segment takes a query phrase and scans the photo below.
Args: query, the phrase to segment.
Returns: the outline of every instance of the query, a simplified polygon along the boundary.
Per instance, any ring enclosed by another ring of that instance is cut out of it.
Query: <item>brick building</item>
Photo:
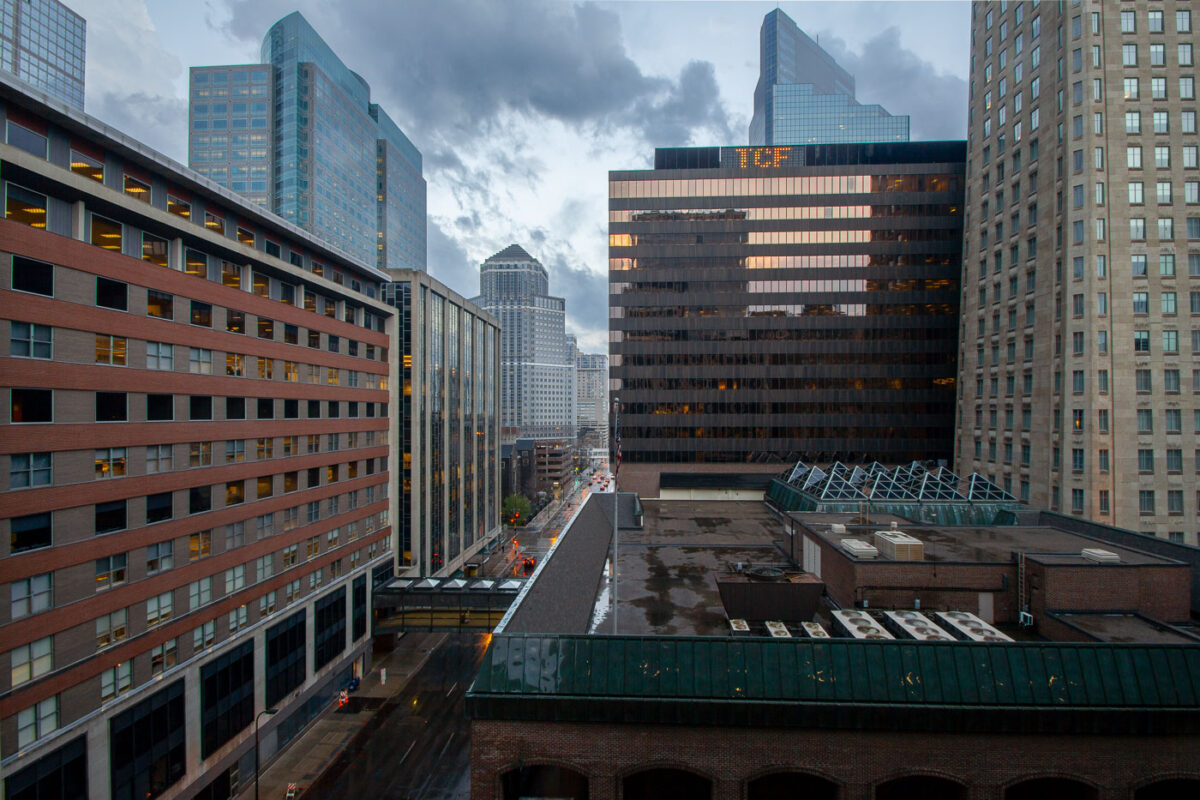
[[[370,650],[370,610],[375,586],[401,567],[410,571],[432,550],[406,536],[403,556],[396,554],[394,519],[412,513],[409,451],[401,443],[398,411],[411,376],[407,332],[410,308],[388,304],[380,296],[387,281],[412,283],[432,298],[445,287],[414,272],[389,274],[350,259],[294,226],[73,109],[27,94],[24,86],[0,74],[0,180],[3,180],[5,219],[0,220],[0,328],[10,340],[0,356],[0,773],[6,798],[230,797],[253,780],[255,729],[260,725],[264,760],[280,750],[361,673]],[[487,359],[457,361],[447,352],[437,367],[454,366],[469,398],[440,383],[445,401],[479,414],[439,414],[404,402],[405,443],[414,431],[434,444],[415,447],[416,469],[444,433],[443,456],[461,468],[448,481],[446,506],[421,530],[450,537],[447,531],[465,531],[448,569],[469,557],[498,532],[495,322],[485,314],[470,317],[470,331],[452,338],[459,316],[438,317],[452,343],[480,335]],[[445,455],[455,441],[479,446],[478,457]],[[419,398],[433,392],[417,377]]]
[[[472,797],[479,800],[537,797],[628,799],[668,796],[752,800],[802,796],[842,800],[944,797],[962,800],[1097,800],[1189,797],[1200,789],[1200,772],[1190,755],[1200,744],[1200,639],[1190,621],[1194,548],[1174,544],[1175,559],[1056,525],[1057,516],[1037,517],[1038,525],[932,526],[886,515],[856,528],[853,514],[799,513],[781,518],[760,502],[644,500],[621,518],[619,556],[612,551],[612,505],[602,496],[588,498],[500,624],[466,702],[472,725]],[[877,608],[901,609],[910,617],[946,607],[992,614],[994,639],[966,641],[947,623],[934,640],[893,627],[862,639],[830,622],[843,613],[891,620]],[[924,558],[854,558],[841,545],[842,538],[863,538],[893,521],[925,542]],[[808,618],[753,616],[753,608],[803,608],[805,603],[778,603],[781,595],[811,596],[822,581],[827,595]],[[595,589],[592,601],[548,602],[566,586]],[[1035,626],[1018,625],[1020,586],[1027,585]],[[1095,562],[1081,556],[1082,548],[1107,550],[1120,560]],[[1024,585],[1011,554],[1028,550]],[[604,564],[615,556],[617,585]]]

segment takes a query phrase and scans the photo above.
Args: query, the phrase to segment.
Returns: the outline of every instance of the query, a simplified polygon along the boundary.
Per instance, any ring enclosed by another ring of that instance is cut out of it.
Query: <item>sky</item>
[[[511,243],[519,243],[548,268],[551,294],[566,297],[567,325],[585,352],[607,352],[607,171],[652,167],[654,147],[746,145],[758,70],[758,33],[764,15],[778,5],[855,76],[858,101],[882,103],[892,114],[910,114],[912,140],[963,139],[966,129],[969,11],[968,2],[764,2],[635,0],[579,3],[566,0],[79,0],[65,2],[88,20],[86,112],[186,164],[188,66],[258,62],[262,36],[277,19],[299,9],[348,66],[370,83],[373,101],[382,105],[422,152],[428,189],[428,271],[467,298],[478,294],[478,264]]]

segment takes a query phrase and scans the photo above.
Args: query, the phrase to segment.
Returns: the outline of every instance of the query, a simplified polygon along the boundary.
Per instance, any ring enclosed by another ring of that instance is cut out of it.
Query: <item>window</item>
[[[194,487],[189,489],[189,513],[193,514],[206,512],[211,509],[212,501],[212,489],[210,485],[203,487]]]
[[[1143,241],[1146,239],[1145,224],[1145,218],[1132,218],[1129,220],[1130,226],[1130,239],[1134,241]]]
[[[212,396],[189,396],[189,419],[195,421],[212,419]]]
[[[194,325],[206,327],[212,327],[212,308],[211,304],[198,301],[192,300],[190,304],[190,322]]]
[[[72,149],[70,152],[70,168],[72,172],[83,176],[103,184],[103,171],[104,167],[103,163],[97,160]]]
[[[23,748],[48,735],[58,729],[58,709],[59,699],[56,695],[18,712],[17,719],[17,743],[19,748]],[[12,127],[16,127],[10,121],[10,143]]]
[[[147,496],[146,501],[146,523],[151,524],[173,518],[173,495],[170,491]]]
[[[95,560],[95,570],[96,590],[101,591],[125,583],[127,579],[127,554],[122,553],[104,557]]]
[[[173,610],[173,592],[169,591],[150,598],[146,600],[147,627],[151,627],[172,618]]]
[[[1151,79],[1151,87],[1152,89],[1151,96],[1153,100],[1163,100],[1167,99],[1166,78],[1162,77],[1155,77]]]
[[[29,191],[10,182],[7,186],[6,203],[6,218],[35,228],[46,229],[47,207],[46,196]],[[31,291],[17,285],[17,277],[14,270],[13,288],[25,291]],[[53,294],[49,291],[38,291],[42,294]]]
[[[127,401],[125,392],[95,392],[95,421],[102,422],[127,421]]]
[[[173,319],[173,295],[155,290],[148,290],[147,312],[148,316],[168,319]]]
[[[127,609],[120,609],[109,614],[103,615],[96,620],[97,648],[103,648],[122,640],[127,637]]]
[[[152,474],[171,471],[173,468],[173,445],[151,445],[146,448],[146,460],[147,466],[146,473]]]
[[[94,363],[121,366],[126,365],[127,347],[126,338],[102,334],[95,334],[95,343]]]
[[[151,649],[151,667],[152,675],[157,675],[174,666],[177,662],[177,638],[172,638]]]
[[[1177,294],[1174,292],[1163,292],[1160,297],[1161,311],[1163,314],[1172,315],[1176,314],[1177,304]]]
[[[146,574],[150,575],[171,569],[173,565],[173,541],[167,541],[146,546]]]
[[[1147,314],[1149,308],[1148,293],[1144,292],[1133,292],[1132,299],[1133,313],[1138,314]]]
[[[96,283],[96,305],[102,307],[123,311],[127,311],[127,285],[123,282],[113,280],[97,276]]]
[[[16,686],[46,674],[53,669],[52,637],[47,636],[16,648],[11,651],[11,685]]]
[[[1180,66],[1189,66],[1193,65],[1193,45],[1190,43],[1182,43],[1178,45],[1177,54],[1178,62]]]
[[[42,359],[51,359],[53,352],[53,330],[50,326],[13,321],[10,325],[10,352],[12,356]]]
[[[1178,353],[1178,331],[1174,330],[1163,330],[1162,335],[1163,349],[1164,353]]]
[[[1195,100],[1195,79],[1190,76],[1184,76],[1179,78],[1179,89],[1180,99],[1191,100]]]
[[[100,534],[125,529],[127,525],[127,500],[115,500],[94,505],[94,515],[95,533]]]
[[[147,233],[142,233],[142,259],[150,263],[163,267],[168,266],[167,245],[167,240]]]
[[[52,485],[52,453],[48,452],[16,454],[10,455],[10,489]]]
[[[1152,116],[1153,132],[1157,134],[1165,134],[1169,132],[1169,119],[1168,112],[1164,111],[1155,111]]]
[[[1137,66],[1137,44],[1126,44],[1122,46],[1122,66]],[[1133,13],[1131,12],[1122,12],[1125,13]]]
[[[1123,85],[1124,99],[1129,100],[1135,100],[1139,99],[1139,79],[1135,77],[1123,79]]]
[[[122,244],[122,225],[118,222],[93,213],[91,217],[91,233],[90,242],[94,245],[115,252],[121,252]]]
[[[165,343],[155,342],[147,342],[147,369],[163,371],[173,371],[174,367],[173,362],[173,345]]]

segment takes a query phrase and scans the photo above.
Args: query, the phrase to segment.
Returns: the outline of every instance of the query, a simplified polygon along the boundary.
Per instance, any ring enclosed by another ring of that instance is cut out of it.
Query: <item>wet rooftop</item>
[[[1200,637],[1193,631],[1160,623],[1136,614],[1120,613],[1054,613],[1055,618],[1082,631],[1100,641],[1118,643],[1172,643],[1195,644],[1200,643]]]

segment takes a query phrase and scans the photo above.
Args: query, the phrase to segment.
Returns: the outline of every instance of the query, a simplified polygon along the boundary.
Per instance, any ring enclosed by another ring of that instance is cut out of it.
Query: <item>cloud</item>
[[[902,45],[899,28],[891,26],[876,34],[864,44],[860,52],[851,51],[843,40],[828,32],[821,33],[821,46],[855,77],[858,101],[866,103],[879,103],[891,113],[911,115],[910,136],[912,140],[933,140],[962,139],[966,137],[967,83],[962,77],[939,71],[933,64]]]
[[[478,265],[474,263],[465,250],[456,239],[446,234],[438,220],[432,218],[428,219],[427,258],[429,274],[468,299],[479,294],[479,274]]]
[[[676,79],[644,73],[626,50],[618,14],[590,3],[570,4],[545,0],[498,2],[491,0],[455,0],[395,3],[391,0],[360,0],[349,13],[339,5],[302,0],[298,8],[336,51],[371,83],[376,98],[403,121],[419,121],[415,138],[441,142],[503,135],[504,112],[580,126],[593,134],[602,136],[611,125],[633,128],[648,137],[666,135],[671,143],[687,143],[696,127],[710,128],[723,136],[732,129],[715,83],[712,64],[693,61]],[[295,8],[293,0],[233,0],[228,28],[231,36],[260,37],[274,21]],[[370,54],[369,59],[353,59],[353,53]]]
[[[183,73],[183,67],[176,55],[166,49],[143,0],[79,0],[70,6],[87,19],[87,69],[85,79],[85,108],[88,113],[161,152],[186,163],[187,100],[177,96],[174,80]]]

